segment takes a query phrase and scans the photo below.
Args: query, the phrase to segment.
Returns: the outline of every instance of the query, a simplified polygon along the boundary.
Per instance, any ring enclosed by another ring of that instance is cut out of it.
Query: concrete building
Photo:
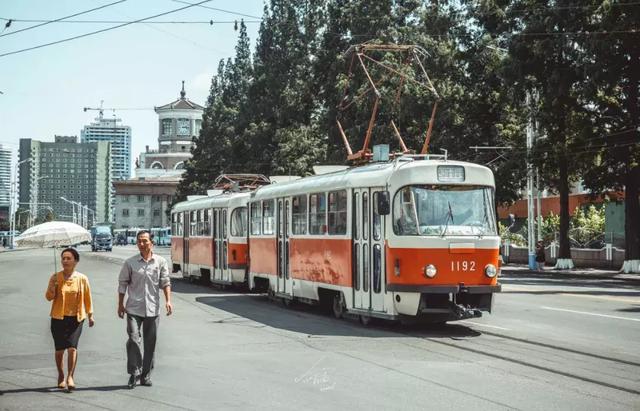
[[[172,202],[175,191],[184,172],[184,164],[191,156],[191,149],[194,144],[193,138],[199,136],[204,108],[186,98],[183,81],[179,99],[172,102],[155,108],[158,118],[158,149],[151,149],[147,146],[145,152],[141,154],[136,162],[135,177],[125,181],[114,182],[115,196],[114,220],[116,228],[153,227],[162,228],[171,225],[167,216],[167,210]]]
[[[55,142],[44,142],[28,139],[20,139],[20,161],[31,157],[31,161],[21,164],[19,170],[19,200],[21,208],[28,208],[34,218],[43,217],[50,208],[57,220],[71,220],[75,210],[78,214],[78,207],[71,204],[61,198],[80,203],[95,211],[95,222],[113,221],[110,200],[112,192],[111,167],[111,143],[107,141],[87,143],[77,143],[77,136],[55,136]],[[88,216],[93,220],[91,212]]]
[[[0,227],[6,228],[8,231],[8,222],[9,218],[8,216],[10,208],[10,194],[11,172],[11,168],[12,150],[0,144]]]
[[[111,143],[112,177],[112,181],[125,180],[131,177],[131,127],[124,125],[119,125],[122,119],[116,118],[104,118],[103,111],[101,108],[95,122],[84,126],[81,132],[81,142],[84,143],[104,141]]]
[[[142,228],[163,227],[169,226],[167,212],[172,202],[174,193],[181,177],[166,177],[162,179],[151,179],[143,178],[124,181],[117,181],[113,183],[116,193],[116,201],[115,214],[116,228],[129,228],[138,227]]]

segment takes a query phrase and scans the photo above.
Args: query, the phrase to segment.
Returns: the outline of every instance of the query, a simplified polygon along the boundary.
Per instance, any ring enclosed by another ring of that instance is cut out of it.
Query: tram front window
[[[398,235],[411,236],[409,235],[436,236],[452,235],[471,236],[497,235],[493,194],[493,188],[482,186],[439,185],[416,185],[405,187],[398,191],[394,197],[393,218],[394,232]]]

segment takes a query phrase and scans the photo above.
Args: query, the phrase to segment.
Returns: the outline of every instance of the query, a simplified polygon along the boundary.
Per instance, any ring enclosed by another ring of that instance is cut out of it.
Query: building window
[[[154,209],[153,214],[154,217],[159,217],[160,215],[160,210],[158,209]]]
[[[162,122],[162,134],[163,136],[167,136],[172,134],[172,119],[163,119]]]
[[[140,217],[144,217],[145,215],[145,210],[143,209],[138,209],[137,212],[137,216]]]
[[[125,217],[129,217],[129,209],[123,209],[122,212],[122,216]]]
[[[121,196],[122,202],[129,202],[129,195],[123,195]]]
[[[187,118],[180,118],[176,120],[177,128],[177,135],[180,135],[185,136],[190,134],[190,120]]]
[[[145,200],[145,196],[143,195],[138,195],[137,198],[138,202],[144,202]]]

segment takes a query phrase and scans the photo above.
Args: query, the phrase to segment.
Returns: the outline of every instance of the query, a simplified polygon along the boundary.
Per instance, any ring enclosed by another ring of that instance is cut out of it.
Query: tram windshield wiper
[[[441,236],[444,236],[446,233],[448,228],[449,222],[450,220],[452,224],[455,224],[451,206],[450,201],[447,201],[448,205],[448,210],[447,217],[445,223],[445,225],[441,233]]]

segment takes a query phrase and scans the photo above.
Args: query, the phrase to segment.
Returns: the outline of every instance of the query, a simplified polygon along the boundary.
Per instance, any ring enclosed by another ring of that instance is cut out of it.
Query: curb
[[[514,278],[524,276],[542,278],[571,279],[584,279],[607,280],[616,280],[640,284],[640,275],[634,274],[627,274],[615,272],[608,274],[599,273],[595,274],[591,274],[578,271],[579,272],[549,270],[544,272],[540,272],[518,269],[512,269],[512,270],[503,267],[501,271],[509,277],[506,278]]]

